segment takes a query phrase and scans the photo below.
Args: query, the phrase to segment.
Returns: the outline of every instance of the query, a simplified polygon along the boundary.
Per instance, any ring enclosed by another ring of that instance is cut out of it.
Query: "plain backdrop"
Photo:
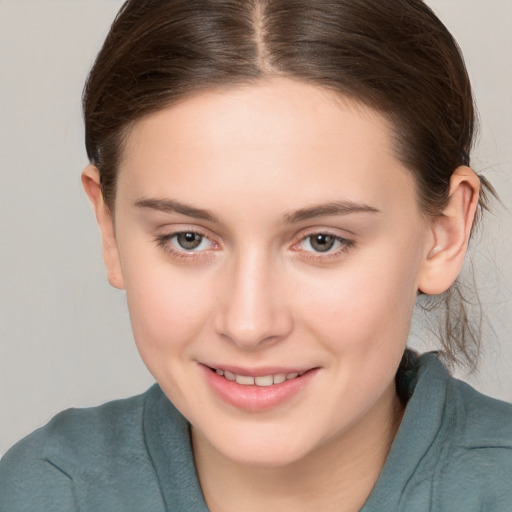
[[[0,0],[0,401],[0,454],[14,442],[51,418],[56,412],[71,406],[87,406],[142,392],[154,381],[140,361],[133,342],[123,293],[108,287],[102,265],[99,234],[89,206],[80,187],[80,171],[86,164],[80,106],[81,89],[89,69],[122,0]],[[485,314],[482,341],[484,350],[479,372],[468,377],[461,370],[456,373],[487,394],[512,402],[512,262],[512,96],[510,92],[512,80],[512,0],[430,0],[431,4],[456,37],[462,47],[472,79],[481,118],[481,134],[472,165],[493,182],[505,205],[495,204],[472,248],[475,276]],[[435,347],[435,338],[415,323],[411,344],[422,350]]]

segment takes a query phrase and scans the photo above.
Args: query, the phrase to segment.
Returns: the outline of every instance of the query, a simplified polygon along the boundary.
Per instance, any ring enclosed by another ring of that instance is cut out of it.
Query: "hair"
[[[429,216],[440,215],[448,200],[452,173],[461,165],[469,165],[475,130],[475,112],[470,82],[459,47],[450,33],[429,7],[420,0],[245,0],[127,0],[118,14],[89,75],[83,94],[86,148],[90,162],[99,169],[102,192],[107,206],[114,212],[117,173],[124,143],[131,127],[143,117],[172,105],[202,91],[256,83],[275,77],[286,77],[324,87],[375,109],[392,122],[397,157],[414,174],[420,208]],[[444,331],[440,338],[449,359],[476,365],[480,334],[468,321],[463,298],[454,286],[455,304],[449,292],[445,297]],[[481,176],[484,187],[479,209],[486,208],[486,190],[493,190]]]

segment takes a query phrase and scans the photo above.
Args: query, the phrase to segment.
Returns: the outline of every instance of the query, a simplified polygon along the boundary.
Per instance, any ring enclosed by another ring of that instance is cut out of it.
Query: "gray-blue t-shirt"
[[[158,386],[154,386],[142,395],[87,409],[70,409],[59,414],[48,424],[15,445],[0,461],[0,512],[71,512],[75,511],[114,512],[207,512],[195,470],[187,422],[169,401]],[[380,477],[361,512],[512,512],[512,406],[482,395],[464,383],[450,377],[434,354],[426,354],[413,361],[412,369],[403,374],[397,384],[402,394],[410,395],[405,414]]]

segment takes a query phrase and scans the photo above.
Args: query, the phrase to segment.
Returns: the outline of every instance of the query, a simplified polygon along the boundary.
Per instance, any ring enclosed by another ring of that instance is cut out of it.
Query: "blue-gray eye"
[[[187,250],[193,250],[198,248],[201,244],[204,238],[202,235],[196,233],[190,232],[183,232],[175,235],[176,242],[182,249]]]
[[[325,234],[316,234],[308,237],[310,246],[317,252],[326,252],[332,249],[337,241],[337,238],[331,235]]]

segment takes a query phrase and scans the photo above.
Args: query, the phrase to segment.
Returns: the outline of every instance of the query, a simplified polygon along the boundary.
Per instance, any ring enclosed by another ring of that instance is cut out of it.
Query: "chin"
[[[249,467],[274,468],[288,466],[307,456],[308,453],[314,450],[314,445],[310,434],[301,436],[297,429],[283,428],[276,428],[275,424],[270,427],[259,424],[253,428],[245,429],[241,427],[235,432],[221,432],[217,435],[208,436],[208,444],[219,454],[237,464]]]
[[[297,450],[289,450],[282,446],[280,450],[271,450],[267,449],[255,450],[243,450],[234,451],[230,450],[226,453],[224,455],[238,465],[257,468],[280,468],[292,465],[302,459],[305,455],[302,449],[299,453]]]

